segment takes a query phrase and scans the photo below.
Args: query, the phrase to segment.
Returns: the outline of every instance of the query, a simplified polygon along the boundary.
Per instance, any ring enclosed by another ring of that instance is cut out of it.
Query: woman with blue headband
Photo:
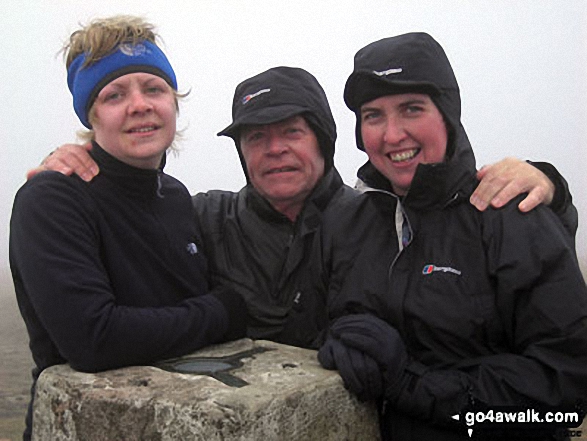
[[[30,337],[30,347],[35,364],[33,375],[34,383],[45,368],[67,362],[75,369],[90,372],[146,363],[186,354],[206,345],[245,336],[246,306],[240,296],[223,288],[209,292],[206,259],[200,252],[200,238],[193,221],[191,198],[182,183],[162,172],[165,154],[175,138],[178,97],[176,76],[168,60],[156,43],[156,35],[152,25],[134,17],[114,17],[95,21],[73,33],[65,49],[68,80],[75,111],[92,141],[91,157],[99,164],[101,174],[90,183],[52,171],[39,174],[22,186],[15,198],[11,221],[10,262],[18,303]],[[31,400],[24,439],[30,439],[32,428]]]

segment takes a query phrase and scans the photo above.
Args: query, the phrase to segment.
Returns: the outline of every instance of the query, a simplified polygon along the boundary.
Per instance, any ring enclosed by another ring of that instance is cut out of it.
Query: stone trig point
[[[316,352],[270,342],[245,340],[211,347],[188,356],[153,366],[132,367],[93,374],[79,373],[65,365],[55,366],[44,371],[38,381],[35,402],[33,440],[123,441],[178,440],[234,441],[311,440],[322,441],[379,440],[379,432],[375,408],[357,400],[346,391],[338,374],[321,368],[316,359]]]

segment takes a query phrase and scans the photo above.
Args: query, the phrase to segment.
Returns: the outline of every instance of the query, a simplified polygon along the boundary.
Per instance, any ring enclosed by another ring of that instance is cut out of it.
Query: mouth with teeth
[[[146,133],[154,131],[158,129],[158,126],[152,125],[148,126],[141,127],[133,128],[132,128],[127,131],[127,133]]]
[[[397,163],[405,162],[410,160],[414,158],[421,150],[420,148],[415,148],[410,150],[409,150],[398,153],[393,154],[389,154],[389,156],[392,162]]]
[[[271,175],[269,174],[274,174],[292,172],[297,170],[293,167],[289,166],[285,166],[283,167],[277,168],[273,168],[267,171],[266,174]]]

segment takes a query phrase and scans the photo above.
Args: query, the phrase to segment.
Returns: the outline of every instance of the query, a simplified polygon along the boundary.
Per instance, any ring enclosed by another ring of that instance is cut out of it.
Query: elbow
[[[87,373],[95,373],[113,368],[109,364],[104,362],[104,360],[94,354],[89,354],[78,354],[77,356],[69,358],[68,362],[71,368],[77,371]]]
[[[77,371],[87,373],[96,373],[98,372],[121,367],[125,364],[122,357],[113,357],[112,351],[106,350],[105,351],[96,349],[96,348],[87,347],[82,349],[78,348],[77,350],[71,352],[66,358],[71,368]]]

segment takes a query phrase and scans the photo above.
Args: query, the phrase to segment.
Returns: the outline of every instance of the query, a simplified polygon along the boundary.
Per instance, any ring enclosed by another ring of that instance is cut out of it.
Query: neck
[[[285,203],[279,204],[275,204],[271,203],[274,209],[286,217],[292,222],[295,222],[302,209],[303,204],[298,203],[290,204]]]

